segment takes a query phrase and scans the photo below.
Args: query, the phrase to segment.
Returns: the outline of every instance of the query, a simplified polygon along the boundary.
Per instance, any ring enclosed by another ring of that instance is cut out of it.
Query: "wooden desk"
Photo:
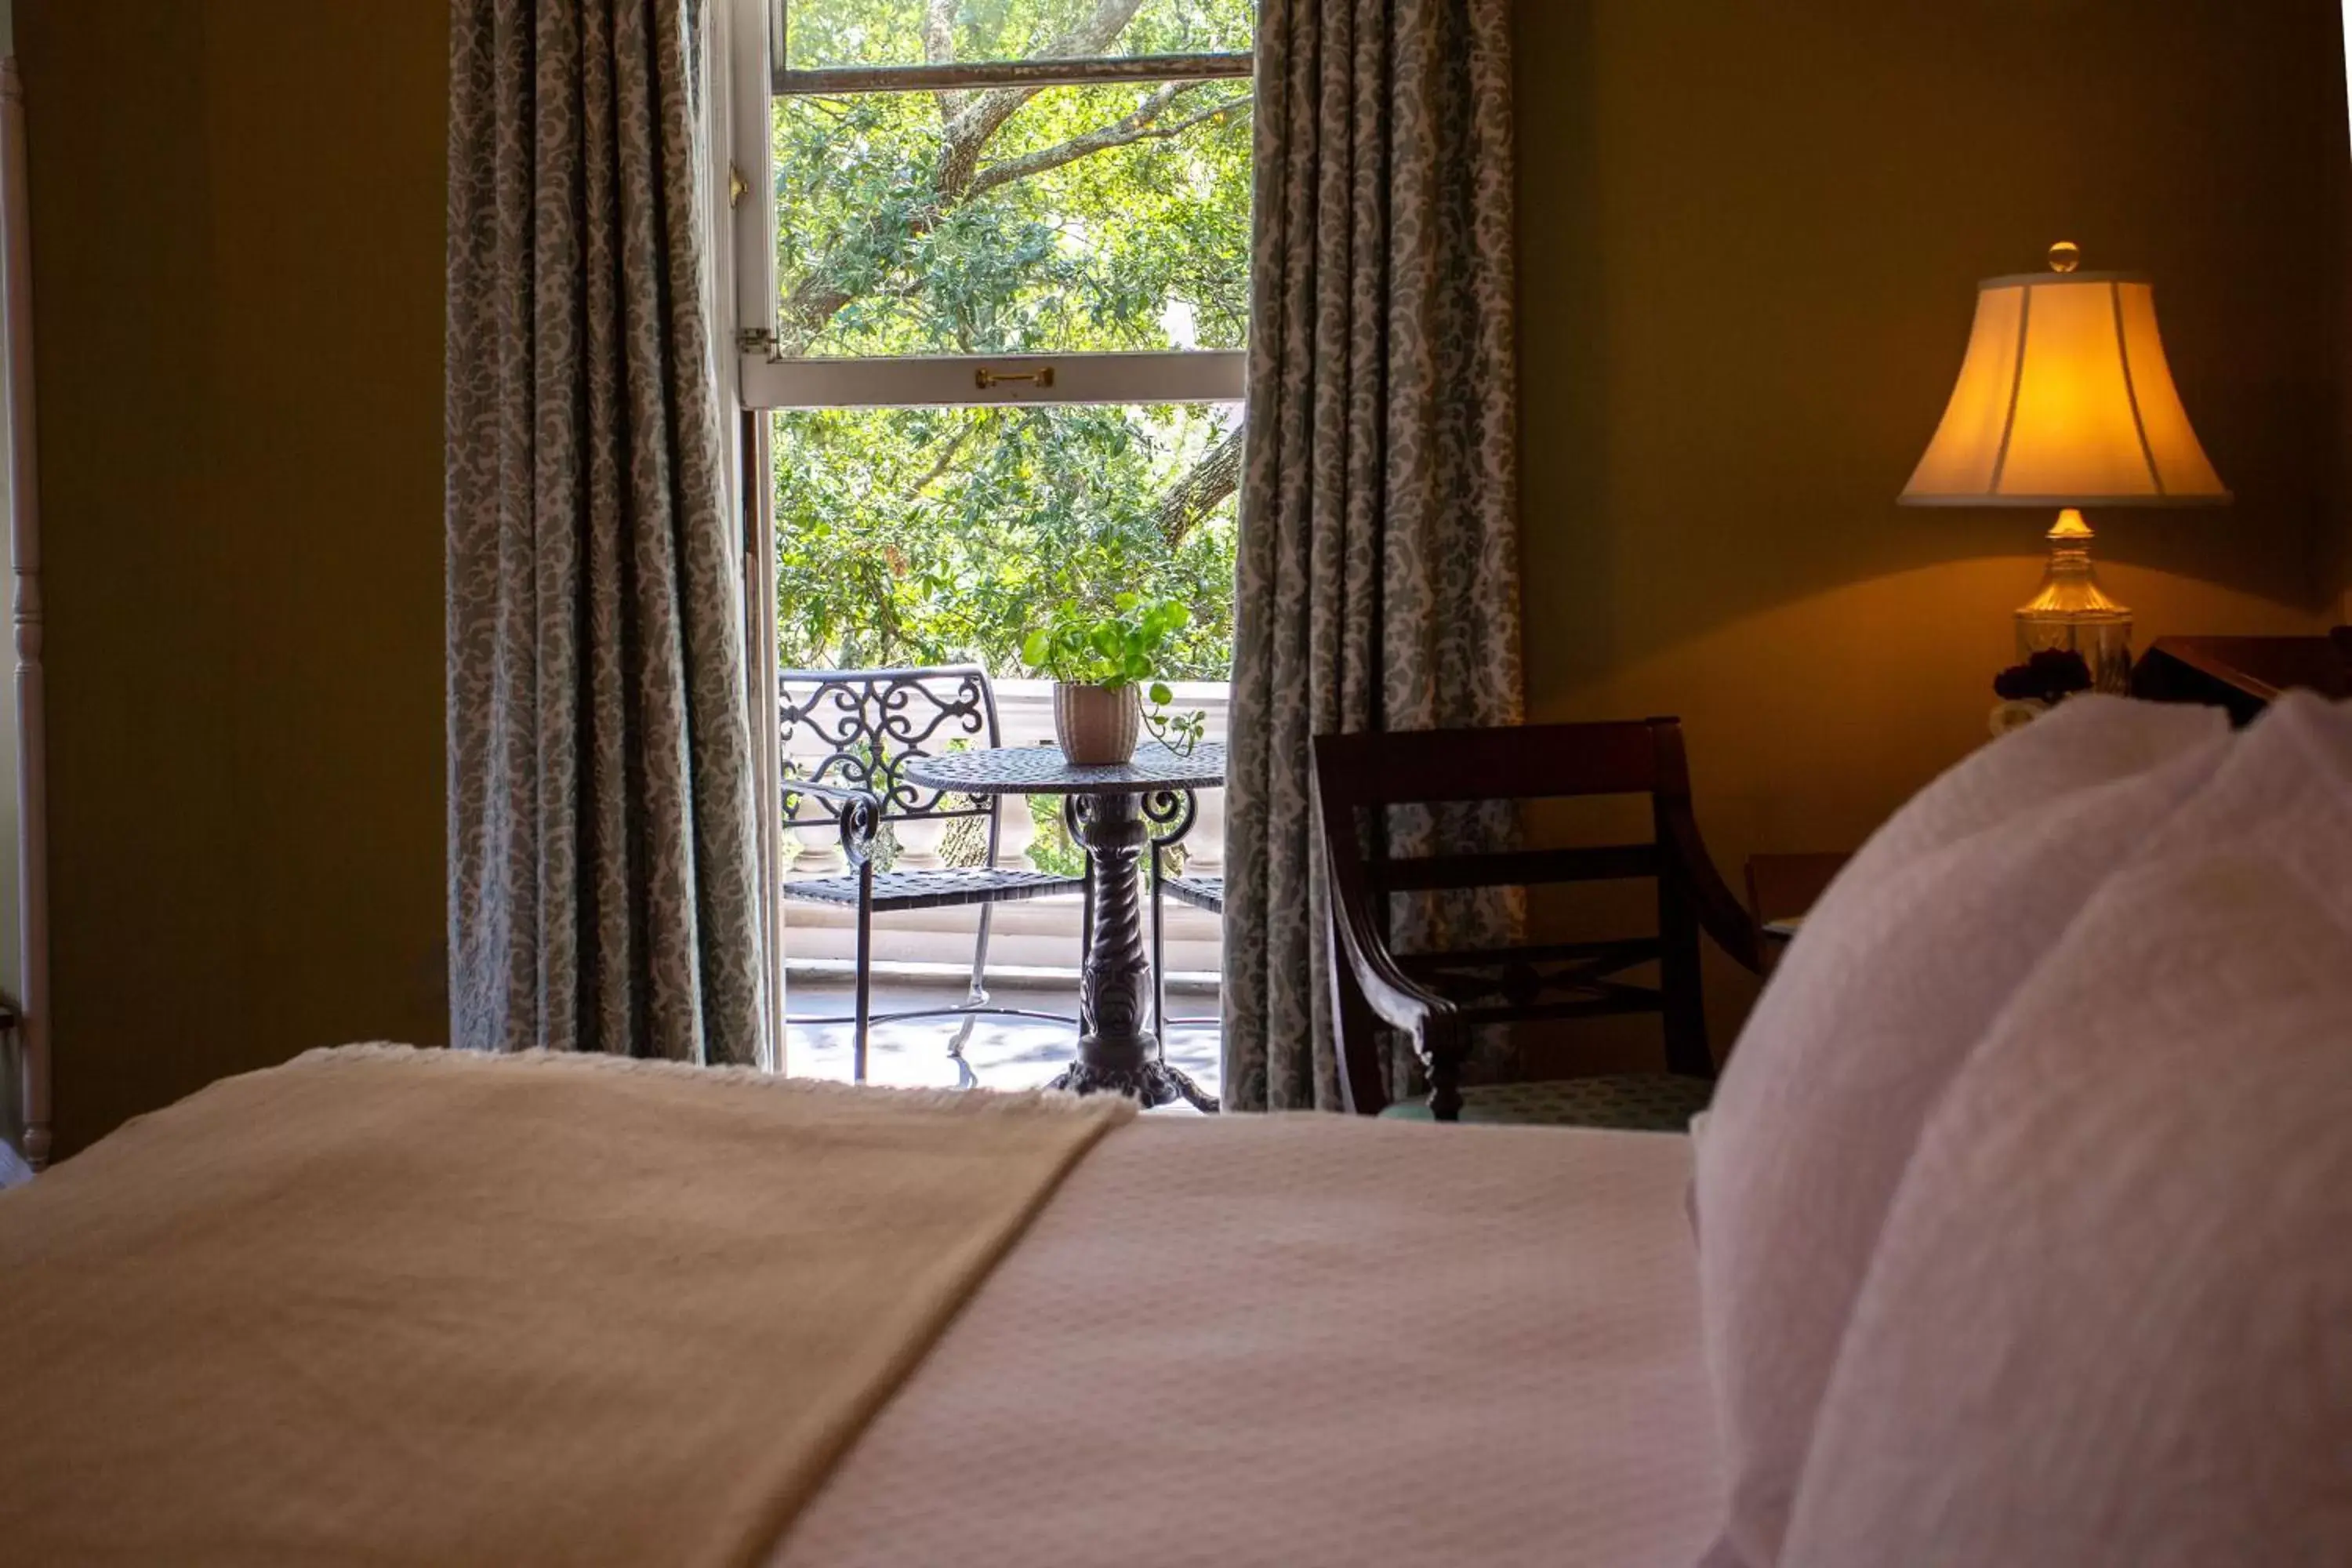
[[[1762,949],[1768,973],[1790,939],[1790,933],[1768,929],[1772,922],[1804,916],[1851,858],[1850,852],[1766,854],[1750,857],[1745,868],[1748,908],[1763,937]]]
[[[2234,726],[2247,725],[2287,689],[2309,689],[2334,701],[2352,696],[2352,627],[2339,627],[2330,637],[2168,637],[2159,639],[2139,661],[2133,673],[2132,694],[2144,700],[2201,704],[2224,708]]]

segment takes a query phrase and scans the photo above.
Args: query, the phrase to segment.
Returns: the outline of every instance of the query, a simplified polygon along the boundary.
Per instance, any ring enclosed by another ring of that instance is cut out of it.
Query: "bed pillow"
[[[1703,1317],[1730,1494],[1726,1535],[1710,1563],[1759,1568],[1777,1563],[1815,1414],[1880,1226],[1927,1111],[2002,1004],[2116,866],[2208,778],[2228,747],[2226,721],[2216,710],[2081,698],[1973,756],[1915,797],[1857,856],[1809,917],[1743,1033],[1715,1098],[1696,1161]]]
[[[1885,1228],[1822,1406],[1788,1542],[1787,1560],[1823,1568],[1937,1562],[2027,1567],[2352,1563],[2352,713],[2297,697],[2272,710],[2153,844],[2102,888],[1955,1079],[1925,1131]]]

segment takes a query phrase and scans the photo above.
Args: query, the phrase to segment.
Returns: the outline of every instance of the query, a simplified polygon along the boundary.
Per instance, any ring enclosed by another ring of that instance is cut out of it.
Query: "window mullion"
[[[1223,52],[1197,54],[940,63],[788,69],[779,61],[772,73],[775,96],[834,96],[877,92],[908,92],[1223,79],[1252,77],[1255,58],[1248,53]]]
[[[1165,351],[1131,353],[772,360],[753,353],[741,356],[744,400],[751,407],[809,407],[1027,406],[1063,405],[1163,404],[1241,401],[1244,392],[1246,354],[1241,351]],[[1055,372],[1050,387],[1028,380],[1006,384],[1002,377],[1028,375],[1049,367]]]

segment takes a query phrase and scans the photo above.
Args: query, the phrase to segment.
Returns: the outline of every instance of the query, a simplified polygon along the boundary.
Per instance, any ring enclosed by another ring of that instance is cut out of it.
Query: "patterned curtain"
[[[447,289],[446,489],[452,1043],[486,1051],[545,1047],[732,1064],[758,1059],[763,1008],[757,929],[752,781],[735,527],[726,507],[721,416],[706,300],[699,0],[453,0]]]
[[[1259,35],[1254,313],[1229,769],[1224,1064],[1225,1104],[1239,1109],[1335,1108],[1339,1102],[1326,973],[1323,900],[1308,778],[1309,740],[1319,732],[1507,724],[1524,716],[1518,603],[1510,0],[1264,0]]]

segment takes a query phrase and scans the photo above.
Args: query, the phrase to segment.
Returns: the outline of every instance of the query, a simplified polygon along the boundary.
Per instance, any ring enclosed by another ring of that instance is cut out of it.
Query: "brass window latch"
[[[975,384],[981,390],[992,390],[1000,386],[1016,384],[1030,384],[1041,390],[1051,389],[1055,384],[1055,372],[1053,366],[1045,365],[1030,372],[1013,373],[999,372],[982,366],[975,372]]]

